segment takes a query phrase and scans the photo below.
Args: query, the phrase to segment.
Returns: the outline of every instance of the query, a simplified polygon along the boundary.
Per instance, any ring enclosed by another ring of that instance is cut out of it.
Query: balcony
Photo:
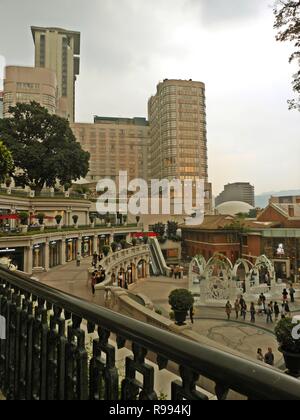
[[[170,333],[81,300],[45,286],[21,274],[16,274],[0,268],[0,315],[6,319],[6,340],[0,340],[0,390],[7,400],[158,400],[155,384],[160,371],[174,366],[179,379],[169,382],[170,395],[172,400],[206,400],[207,396],[198,389],[198,377],[210,379],[215,385],[215,398],[220,400],[228,399],[233,391],[243,398],[254,400],[300,400],[300,382],[279,371],[216,349],[190,341]],[[132,354],[125,357],[125,371],[123,378],[117,367],[116,360],[117,350],[123,348]],[[91,337],[92,347],[88,348]]]

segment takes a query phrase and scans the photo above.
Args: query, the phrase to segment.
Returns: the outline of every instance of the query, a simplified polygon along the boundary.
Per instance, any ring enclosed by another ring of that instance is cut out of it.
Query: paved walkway
[[[63,266],[60,266],[53,269],[46,273],[39,273],[34,275],[35,278],[39,279],[42,283],[59,290],[83,299],[103,306],[104,303],[99,293],[93,296],[90,284],[88,281],[88,270],[91,266],[92,258],[86,258],[81,261],[80,267],[77,267],[76,262],[71,262]]]
[[[233,317],[229,323],[226,319],[225,308],[200,307],[196,309],[195,322],[192,326],[193,330],[219,343],[227,346],[251,357],[256,357],[257,348],[261,347],[265,352],[269,346],[274,349],[277,364],[282,364],[282,359],[280,354],[276,350],[278,346],[274,334],[274,324],[266,324],[266,316],[258,317],[255,325],[250,324],[249,320],[245,322],[241,320],[235,321]],[[53,269],[49,272],[35,275],[40,281],[50,286],[83,299],[103,306],[104,302],[101,298],[100,294],[92,295],[91,288],[87,283],[88,275],[88,269],[91,264],[91,258],[82,260],[80,267],[77,267],[75,262]],[[141,280],[136,284],[132,285],[129,289],[134,293],[141,293],[150,298],[154,304],[156,309],[160,309],[165,317],[169,317],[170,307],[168,301],[168,297],[171,291],[177,288],[187,288],[188,284],[186,279],[180,280],[176,280],[164,277],[152,277],[151,279]],[[291,310],[297,310],[300,306],[300,302],[297,302],[295,306],[291,305]]]

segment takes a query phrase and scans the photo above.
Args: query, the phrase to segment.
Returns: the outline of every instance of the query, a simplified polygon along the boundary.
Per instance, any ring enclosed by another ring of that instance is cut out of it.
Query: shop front
[[[49,267],[52,268],[60,265],[61,263],[61,241],[51,241],[49,244]]]
[[[0,259],[3,258],[7,258],[11,260],[11,264],[12,264],[17,267],[18,270],[23,271],[24,271],[24,247],[19,247],[17,248],[13,247],[10,247],[6,248],[0,248]]]
[[[93,243],[94,237],[89,237],[87,236],[82,238],[82,246],[81,253],[83,257],[89,257],[93,255]]]
[[[101,253],[103,249],[104,246],[109,246],[110,242],[110,234],[104,235],[106,234],[103,234],[98,236],[98,246],[97,248],[99,253]]]
[[[76,258],[78,250],[78,240],[77,238],[73,238],[71,239],[67,239],[66,242],[66,262],[70,262],[76,260]]]

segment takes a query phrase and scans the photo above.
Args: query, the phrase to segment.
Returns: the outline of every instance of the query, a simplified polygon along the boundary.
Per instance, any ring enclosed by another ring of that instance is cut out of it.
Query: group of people
[[[245,321],[249,309],[251,323],[256,323],[256,315],[263,316],[265,315],[267,324],[269,323],[273,323],[273,317],[275,317],[276,323],[281,315],[282,320],[283,319],[291,316],[291,312],[289,302],[289,295],[292,303],[296,302],[295,301],[295,289],[291,286],[289,290],[284,289],[282,295],[282,301],[281,305],[277,302],[272,301],[268,303],[266,297],[262,292],[260,295],[256,306],[252,301],[249,308],[243,296],[236,299],[234,306],[231,305],[230,301],[227,302],[225,309],[228,320],[230,320],[232,312],[234,311],[236,316],[237,321],[241,317]]]
[[[257,360],[270,366],[274,366],[275,364],[275,356],[274,356],[272,348],[268,348],[268,351],[264,356],[263,351],[260,347],[257,352]]]
[[[170,277],[173,278],[178,279],[182,279],[183,277],[183,275],[184,269],[178,265],[176,266],[171,266]]]
[[[92,262],[92,266],[94,269],[91,276],[91,286],[93,295],[95,295],[95,286],[105,281],[106,279],[106,272],[104,268],[99,263],[104,259],[103,254],[100,253],[99,255],[95,252],[93,255]]]
[[[91,282],[92,292],[94,296],[95,294],[95,286],[98,284],[103,283],[106,279],[106,272],[101,265],[100,265],[98,269],[93,272],[91,276]]]

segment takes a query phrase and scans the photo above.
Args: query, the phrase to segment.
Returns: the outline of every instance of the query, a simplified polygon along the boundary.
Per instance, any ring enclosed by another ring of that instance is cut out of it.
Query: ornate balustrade
[[[160,369],[166,369],[170,361],[178,365],[179,379],[169,384],[173,400],[203,400],[207,398],[197,388],[197,382],[200,375],[216,383],[215,391],[218,399],[226,399],[230,389],[251,399],[266,400],[300,400],[300,382],[276,370],[188,340],[89,303],[38,283],[25,276],[0,269],[0,315],[6,319],[6,340],[0,340],[0,390],[8,400],[18,400],[157,400],[155,388],[155,370],[147,360],[147,355],[156,356],[156,363]],[[125,377],[121,380],[116,364],[116,350],[125,346],[132,351],[132,356],[125,359]],[[93,340],[92,355],[87,350],[87,334],[98,335]],[[142,376],[143,380],[138,380],[138,373]]]
[[[137,274],[136,269],[139,261],[143,260],[145,263],[145,269],[146,273],[149,273],[150,256],[149,245],[139,245],[133,247],[116,252],[112,253],[101,261],[102,267],[106,270],[107,276],[106,281],[95,287],[97,288],[102,288],[105,286],[111,285],[113,281],[112,276],[113,272],[117,276],[119,272],[123,270],[126,272],[128,264],[133,268],[133,277],[132,282],[136,281]]]

